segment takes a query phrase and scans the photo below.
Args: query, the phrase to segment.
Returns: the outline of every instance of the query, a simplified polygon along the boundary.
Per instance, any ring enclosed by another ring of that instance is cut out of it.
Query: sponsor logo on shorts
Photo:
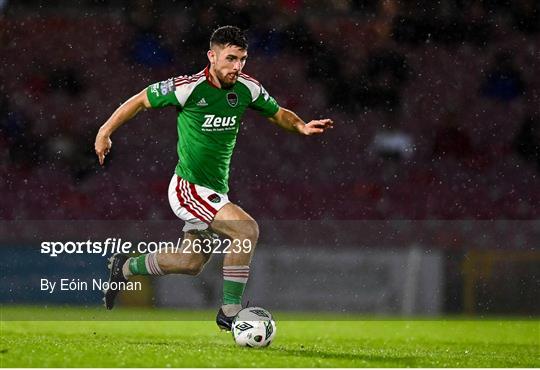
[[[221,200],[220,196],[214,193],[210,195],[209,194],[208,199],[213,203],[219,203]]]
[[[231,92],[227,93],[227,100],[228,104],[232,107],[236,107],[238,103],[238,97],[236,93],[234,92]]]

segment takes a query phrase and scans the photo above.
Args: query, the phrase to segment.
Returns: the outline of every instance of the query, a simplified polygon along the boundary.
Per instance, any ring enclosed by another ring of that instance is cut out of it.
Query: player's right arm
[[[142,110],[146,109],[151,107],[147,94],[147,89],[145,89],[133,96],[121,105],[100,128],[96,137],[95,144],[95,151],[98,157],[100,165],[103,165],[105,157],[110,150],[112,143],[110,137],[115,130]]]
[[[176,83],[185,80],[185,76],[177,78],[173,78],[152,84],[138,94],[132,97],[122,104],[100,128],[95,140],[95,150],[101,165],[103,164],[105,156],[110,150],[112,144],[110,137],[115,130],[142,110],[149,108],[160,108],[170,106],[181,106],[176,95]]]

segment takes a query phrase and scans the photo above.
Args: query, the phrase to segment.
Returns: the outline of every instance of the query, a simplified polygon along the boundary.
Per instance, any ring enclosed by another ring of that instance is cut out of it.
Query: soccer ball
[[[240,311],[235,318],[232,324],[232,332],[234,340],[239,346],[250,347],[265,347],[270,345],[276,334],[276,325],[270,312],[260,307],[249,307]]]

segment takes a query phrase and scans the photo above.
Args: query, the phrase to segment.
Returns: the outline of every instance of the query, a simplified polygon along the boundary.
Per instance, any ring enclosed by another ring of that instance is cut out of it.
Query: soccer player
[[[95,141],[95,150],[101,165],[111,148],[111,135],[124,123],[141,111],[149,108],[176,107],[178,140],[177,149],[179,160],[169,186],[168,193],[170,205],[176,216],[185,221],[183,242],[202,245],[216,233],[232,241],[229,253],[224,253],[223,268],[223,303],[215,320],[221,329],[230,330],[233,319],[241,309],[241,300],[250,272],[250,263],[259,235],[258,225],[252,217],[228,199],[228,181],[230,162],[242,118],[247,108],[255,110],[283,129],[306,136],[323,133],[334,125],[331,119],[312,120],[307,124],[293,112],[279,106],[258,81],[242,72],[246,62],[248,45],[245,35],[238,27],[225,26],[214,30],[210,40],[210,49],[207,53],[209,64],[204,70],[194,75],[175,77],[149,86],[123,103],[100,128]],[[132,275],[199,274],[212,253],[189,253],[164,251],[130,258],[122,254],[113,255],[109,260],[110,282],[125,282]],[[119,290],[108,289],[105,293],[104,301],[107,309],[112,309]]]

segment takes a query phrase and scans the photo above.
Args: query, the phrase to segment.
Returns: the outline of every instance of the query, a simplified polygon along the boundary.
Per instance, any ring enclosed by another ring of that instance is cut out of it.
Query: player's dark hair
[[[210,40],[210,48],[216,44],[226,46],[230,45],[237,46],[243,49],[247,49],[248,45],[247,38],[244,31],[239,28],[235,26],[223,26],[216,29],[212,34]]]

